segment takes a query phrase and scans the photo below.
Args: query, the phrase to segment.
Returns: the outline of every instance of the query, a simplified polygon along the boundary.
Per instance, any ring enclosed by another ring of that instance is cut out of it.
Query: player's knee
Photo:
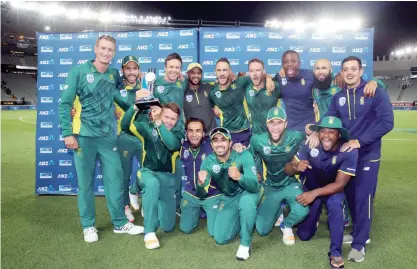
[[[333,195],[329,197],[327,201],[327,206],[328,210],[343,210],[343,204],[344,198],[343,200],[343,195]]]
[[[297,205],[291,207],[291,214],[295,214],[294,215],[298,221],[299,222],[303,221],[308,215],[309,213],[309,208],[310,207],[306,206],[305,207],[300,204],[297,203]]]
[[[314,236],[315,232],[315,231],[308,230],[304,230],[298,229],[297,232],[297,236],[298,236],[300,240],[304,241],[308,241]]]
[[[220,245],[224,245],[228,243],[232,238],[223,233],[214,233],[214,239],[216,243]]]
[[[261,225],[256,224],[256,231],[259,236],[266,236],[271,232],[265,227],[264,227]]]
[[[252,197],[246,196],[244,196],[240,199],[239,204],[239,208],[240,214],[251,213],[256,212],[257,208],[257,205],[254,200],[250,198]]]
[[[171,232],[173,231],[175,226],[175,222],[171,223],[161,223],[160,226],[161,230],[162,230],[167,233]]]

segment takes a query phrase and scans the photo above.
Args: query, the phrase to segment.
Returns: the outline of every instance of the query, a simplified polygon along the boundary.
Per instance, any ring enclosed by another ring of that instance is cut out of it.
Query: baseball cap
[[[215,135],[218,134],[222,134],[226,139],[231,140],[231,135],[229,131],[225,128],[221,127],[217,127],[215,128],[211,131],[209,135],[211,141]]]
[[[187,72],[194,68],[195,67],[197,67],[201,69],[199,70],[203,70],[201,65],[199,63],[195,62],[191,63],[190,63],[187,68]]]
[[[347,141],[349,141],[349,135],[348,131],[344,128],[343,129],[342,123],[340,119],[336,117],[327,116],[322,119],[320,124],[312,125],[308,126],[311,131],[316,131],[318,132],[322,128],[338,129],[341,134],[342,138]]]
[[[267,115],[267,122],[268,122],[275,119],[279,119],[286,122],[287,118],[285,111],[282,108],[278,107],[274,107],[270,109]]]
[[[135,62],[139,67],[139,63],[138,60],[135,56],[129,55],[127,56],[126,56],[123,58],[122,65],[123,66],[127,65],[129,62]]]

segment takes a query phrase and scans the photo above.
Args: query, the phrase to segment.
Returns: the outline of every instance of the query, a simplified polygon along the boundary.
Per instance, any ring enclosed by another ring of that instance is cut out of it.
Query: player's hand
[[[346,152],[344,151],[350,152],[354,149],[359,149],[360,147],[360,145],[358,141],[356,140],[349,140],[351,141],[347,142],[342,146],[340,151],[342,152]]]
[[[310,135],[314,132],[309,129],[309,127],[313,124],[307,124],[305,128],[305,133],[308,135]]]
[[[304,206],[306,206],[312,203],[317,197],[314,191],[309,191],[301,194],[296,197],[297,202],[303,205]]]
[[[121,111],[120,111],[116,109],[115,110],[115,115],[118,121],[120,119],[122,115]]]
[[[307,136],[306,143],[305,142],[306,146],[308,144],[310,149],[316,148],[318,146],[320,141],[319,140],[318,133],[316,132],[311,133],[308,137]]]
[[[65,137],[64,140],[65,146],[69,149],[74,150],[72,149],[77,149],[79,147],[78,144],[78,143],[75,137],[73,136],[67,136],[69,137]]]
[[[183,76],[182,72],[180,72],[178,78],[179,81],[183,82],[185,79],[184,74]]]
[[[151,92],[149,90],[145,89],[141,89],[141,90],[136,91],[136,101],[138,101],[149,96],[150,96]]]
[[[312,167],[310,166],[308,161],[306,160],[302,160],[296,164],[295,168],[296,172],[304,172],[308,167],[308,169],[312,169]]]
[[[239,181],[241,177],[241,173],[240,172],[236,166],[231,166],[230,168],[229,166],[228,172],[228,176],[234,180],[237,181]]]
[[[216,105],[213,109],[213,112],[216,117],[219,117],[221,113],[221,111]]]
[[[75,115],[76,113],[76,112],[75,108],[72,108],[70,114],[72,119]]]
[[[344,81],[340,73],[339,73],[335,76],[334,80],[334,84],[338,86],[339,88],[343,88],[345,85]]]
[[[208,175],[208,172],[203,170],[200,170],[198,173],[198,184],[200,185],[204,185],[206,179]]]
[[[237,74],[234,74],[230,69],[229,72],[229,79],[231,83],[236,80],[238,76],[235,75]]]
[[[235,143],[234,145],[233,143],[232,149],[239,153],[241,153],[248,148],[240,143]]]
[[[268,74],[266,76],[266,88],[269,93],[271,93],[275,90],[275,86],[274,82],[272,78],[273,77]]]
[[[367,97],[374,97],[375,95],[376,89],[378,86],[377,82],[375,81],[370,81],[365,85],[364,92],[364,96]]]
[[[318,115],[319,111],[318,106],[316,102],[314,102],[313,105],[313,107],[315,115]]]
[[[279,75],[282,77],[280,78],[284,78],[286,76],[285,71],[282,67],[279,72]]]
[[[158,126],[160,126],[162,122],[161,117],[162,112],[162,108],[158,106],[151,106],[150,109],[151,110],[150,115],[150,119]]]

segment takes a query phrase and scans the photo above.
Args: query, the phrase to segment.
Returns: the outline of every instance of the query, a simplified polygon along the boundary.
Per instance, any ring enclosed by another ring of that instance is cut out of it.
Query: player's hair
[[[104,40],[102,39],[109,41],[113,43],[116,48],[116,39],[109,35],[103,35],[99,37],[96,41],[96,42],[95,46],[97,46],[101,40]]]
[[[205,124],[203,120],[199,118],[196,118],[192,117],[188,119],[185,126],[186,126],[186,130],[188,129],[188,125],[193,122],[198,122],[202,124],[203,130],[204,132],[206,129]]]
[[[284,58],[289,54],[296,54],[298,59],[298,61],[300,61],[300,57],[298,53],[299,52],[297,52],[293,50],[287,50],[287,52],[286,50],[282,56],[282,61],[284,61]]]
[[[223,57],[219,59],[218,59],[216,63],[216,67],[219,62],[224,62],[228,64],[230,68],[230,63],[228,59],[224,57]]]
[[[248,69],[251,63],[260,63],[264,69],[264,62],[261,60],[257,58],[253,58],[255,59],[251,59],[248,63]]]
[[[171,53],[173,54],[169,54],[166,58],[165,61],[164,65],[165,64],[166,67],[168,61],[175,59],[180,61],[181,65],[182,65],[182,59],[180,55],[176,53]]]
[[[359,65],[359,68],[362,69],[362,64],[361,59],[355,56],[348,56],[347,58],[343,59],[342,63],[342,67],[343,69],[343,65],[345,62],[352,61],[357,61]]]
[[[169,109],[180,116],[180,110],[179,106],[175,103],[168,103],[163,105],[162,104],[162,109],[166,108]]]

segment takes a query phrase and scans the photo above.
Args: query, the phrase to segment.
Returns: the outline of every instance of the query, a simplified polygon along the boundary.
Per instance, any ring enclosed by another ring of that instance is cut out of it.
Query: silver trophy
[[[138,108],[140,110],[146,110],[150,108],[152,106],[161,106],[159,99],[154,97],[154,89],[156,77],[155,72],[156,74],[156,69],[154,68],[150,68],[146,74],[144,78],[146,83],[146,89],[150,91],[150,95],[141,99],[136,101],[135,104]]]

